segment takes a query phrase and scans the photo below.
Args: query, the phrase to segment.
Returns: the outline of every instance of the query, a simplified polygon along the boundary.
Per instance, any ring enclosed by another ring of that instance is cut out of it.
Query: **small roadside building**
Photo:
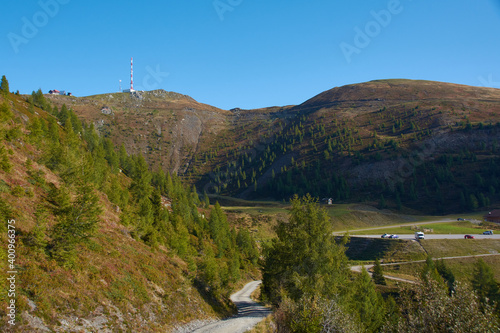
[[[490,222],[500,223],[500,209],[496,209],[498,210],[493,210],[486,215],[484,217],[485,221]]]

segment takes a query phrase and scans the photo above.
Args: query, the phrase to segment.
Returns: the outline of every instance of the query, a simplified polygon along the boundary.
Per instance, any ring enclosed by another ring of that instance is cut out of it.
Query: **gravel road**
[[[236,316],[220,321],[204,326],[192,332],[195,333],[243,333],[253,328],[258,323],[270,314],[271,310],[251,300],[250,296],[254,290],[256,290],[261,283],[261,281],[253,281],[244,286],[244,288],[232,295],[231,299],[238,308],[238,313]]]
[[[456,256],[448,257],[434,258],[433,261],[440,260],[458,259],[465,258],[471,258],[491,256],[496,256],[500,254],[496,253],[492,254],[483,254],[463,256]],[[372,272],[368,271],[375,265],[358,265],[350,267],[351,271],[361,273],[363,266],[367,270],[370,276],[372,276]],[[416,260],[414,261],[403,262],[391,263],[381,263],[381,266],[401,265],[405,264],[422,263],[427,260]],[[384,274],[384,278],[413,284],[419,283],[418,282],[411,280],[395,277],[390,275]]]
[[[342,235],[346,233],[351,233],[359,231],[374,230],[385,229],[395,227],[411,226],[418,225],[425,225],[439,223],[451,222],[455,221],[455,220],[448,218],[447,219],[435,220],[436,221],[418,222],[406,223],[394,225],[387,225],[383,226],[373,227],[358,229],[339,231],[336,231],[332,233],[335,235]]]

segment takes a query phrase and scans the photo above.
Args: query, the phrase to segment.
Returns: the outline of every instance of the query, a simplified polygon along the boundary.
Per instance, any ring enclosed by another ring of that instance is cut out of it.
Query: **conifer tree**
[[[8,104],[5,100],[0,106],[0,121],[4,122],[11,118],[12,117],[12,113]]]
[[[71,207],[71,203],[70,192],[68,188],[64,184],[57,188],[54,186],[56,185],[51,185],[49,191],[47,200],[50,204],[49,206],[52,211],[54,215],[59,216],[68,214]]]
[[[187,228],[184,224],[182,220],[179,216],[176,216],[175,219],[176,220],[175,227],[175,236],[174,234],[175,239],[173,242],[173,246],[179,255],[179,256],[183,257],[187,255],[189,246],[189,232]]]
[[[443,281],[437,270],[433,260],[431,256],[427,256],[425,264],[421,272],[421,277],[424,282],[428,282],[431,279],[439,283],[442,283]]]
[[[353,284],[350,297],[351,309],[354,315],[358,317],[360,322],[365,326],[367,332],[376,332],[384,322],[384,317],[385,313],[384,302],[381,294],[376,291],[375,286],[368,273],[364,267],[361,274],[355,279]]]
[[[38,207],[34,214],[36,223],[35,227],[31,230],[26,239],[26,243],[37,251],[43,251],[47,245],[46,234],[47,225],[46,220],[48,213],[45,207]]]
[[[205,190],[203,198],[205,208],[208,208],[210,205],[209,197],[207,192]]]
[[[372,278],[375,284],[380,285],[386,285],[386,281],[384,276],[382,267],[381,267],[379,259],[377,258],[374,265],[373,270]]]
[[[172,176],[169,171],[168,173],[167,171],[166,178],[166,194],[169,196],[173,196],[174,189],[174,185],[173,181]]]
[[[48,136],[51,140],[53,144],[59,145],[60,142],[59,141],[60,137],[58,124],[57,124],[56,120],[52,117],[48,117]]]
[[[479,204],[477,198],[474,194],[470,194],[469,199],[469,208],[472,210],[476,210],[479,206]]]
[[[8,96],[10,90],[9,89],[9,84],[5,75],[3,75],[1,79],[0,87],[1,91],[1,92],[4,96]]]
[[[69,117],[73,127],[75,133],[82,133],[83,129],[82,123],[75,113],[71,108],[69,111]]]
[[[131,188],[132,192],[138,199],[145,198],[149,198],[152,190],[151,185],[152,174],[149,171],[149,167],[147,163],[142,154],[138,154],[135,158],[132,176],[133,182]]]
[[[70,117],[68,108],[67,107],[65,104],[63,104],[60,111],[59,112],[57,116],[61,124],[66,124],[66,120]]]
[[[0,147],[0,169],[6,172],[10,172],[11,171],[13,166],[9,158],[7,149],[2,145]]]
[[[259,257],[259,253],[255,241],[248,230],[242,228],[238,232],[236,238],[236,243],[241,253],[245,259],[249,261],[253,264],[256,265]]]
[[[379,204],[379,208],[382,209],[386,208],[386,203],[383,193],[380,198]]]
[[[311,196],[308,195],[302,198],[295,196],[291,201],[292,206],[288,223],[282,222],[276,228],[277,238],[273,239],[271,246],[266,251],[263,273],[264,293],[273,303],[280,301],[280,290],[285,290],[292,299],[298,300],[305,294],[311,295],[316,294],[331,298],[341,290],[349,275],[348,262],[345,252],[346,238],[342,244],[337,244],[332,234],[332,228],[327,214]]]
[[[212,247],[208,244],[205,244],[203,249],[204,255],[201,263],[201,267],[200,274],[203,281],[212,289],[216,291],[221,287],[221,283],[219,274],[219,270]]]
[[[192,199],[192,203],[197,206],[200,204],[200,201],[197,190],[195,185],[193,185],[192,188],[191,195]]]
[[[128,163],[128,155],[125,148],[124,144],[122,143],[120,146],[118,154],[120,167],[124,170],[128,171],[127,165]]]
[[[500,292],[498,282],[495,280],[493,270],[480,258],[475,264],[473,277],[471,281],[473,289],[475,290],[483,304],[488,303],[491,305],[495,303],[500,301]],[[500,309],[500,308],[497,303],[497,309]]]
[[[102,141],[105,154],[105,158],[107,161],[110,167],[112,172],[115,173],[118,171],[119,165],[119,161],[118,154],[115,152],[113,143],[112,143],[111,139],[107,138],[103,139]]]
[[[50,252],[53,258],[64,264],[71,264],[76,255],[76,246],[81,243],[87,241],[94,235],[102,208],[99,203],[99,198],[95,193],[92,184],[85,183],[78,186],[77,191],[79,194],[75,201],[70,204],[64,203],[64,207],[59,208],[59,220],[57,224],[52,227],[50,231],[51,241],[49,245]]]
[[[164,171],[161,167],[157,172],[153,173],[152,184],[159,190],[161,194],[166,194],[166,185],[167,179]]]
[[[41,138],[43,134],[43,131],[41,121],[38,117],[33,117],[33,118],[30,123],[29,127],[30,131],[30,135],[29,137],[31,141],[35,143],[39,143]]]
[[[69,118],[67,118],[63,124],[63,128],[64,127],[66,132],[65,143],[72,149],[77,149],[81,142],[80,141],[78,137],[75,133],[73,127],[73,126]]]
[[[217,257],[222,257],[225,251],[229,249],[229,227],[227,223],[227,219],[220,206],[217,201],[214,207],[210,213],[209,225],[211,236],[218,249]]]
[[[445,264],[444,260],[440,259],[442,260],[437,261],[435,265],[438,272],[440,276],[444,279],[447,284],[450,296],[453,292],[455,287],[455,277],[453,273]]]

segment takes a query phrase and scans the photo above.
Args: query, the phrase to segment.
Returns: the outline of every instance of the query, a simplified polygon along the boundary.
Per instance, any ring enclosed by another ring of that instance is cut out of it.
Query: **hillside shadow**
[[[225,302],[222,300],[216,297],[209,291],[207,286],[197,279],[193,280],[193,285],[201,296],[204,299],[206,303],[210,305],[215,312],[223,317],[231,317],[237,315],[238,311],[237,307],[230,301]]]
[[[349,243],[346,244],[346,253],[347,257],[351,260],[368,261],[379,259],[384,257],[386,253],[391,252],[394,248],[398,244],[403,241],[392,239],[377,239],[371,238],[351,237]],[[336,237],[337,241],[341,241],[341,237]]]

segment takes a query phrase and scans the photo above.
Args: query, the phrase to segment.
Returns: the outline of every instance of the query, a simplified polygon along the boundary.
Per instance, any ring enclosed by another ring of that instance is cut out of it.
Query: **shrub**
[[[447,289],[437,282],[431,279],[426,282],[419,284],[417,288],[404,290],[398,303],[400,304],[400,319],[394,323],[386,325],[381,332],[489,332],[498,332],[500,327],[498,321],[491,308],[487,305],[482,309],[479,297],[473,291],[458,282],[452,296],[448,295]]]
[[[10,172],[12,169],[12,165],[8,156],[8,153],[5,147],[4,146],[0,146],[0,169],[6,172]]]
[[[11,190],[11,194],[17,197],[23,197],[25,194],[25,190],[22,186],[16,185]]]

